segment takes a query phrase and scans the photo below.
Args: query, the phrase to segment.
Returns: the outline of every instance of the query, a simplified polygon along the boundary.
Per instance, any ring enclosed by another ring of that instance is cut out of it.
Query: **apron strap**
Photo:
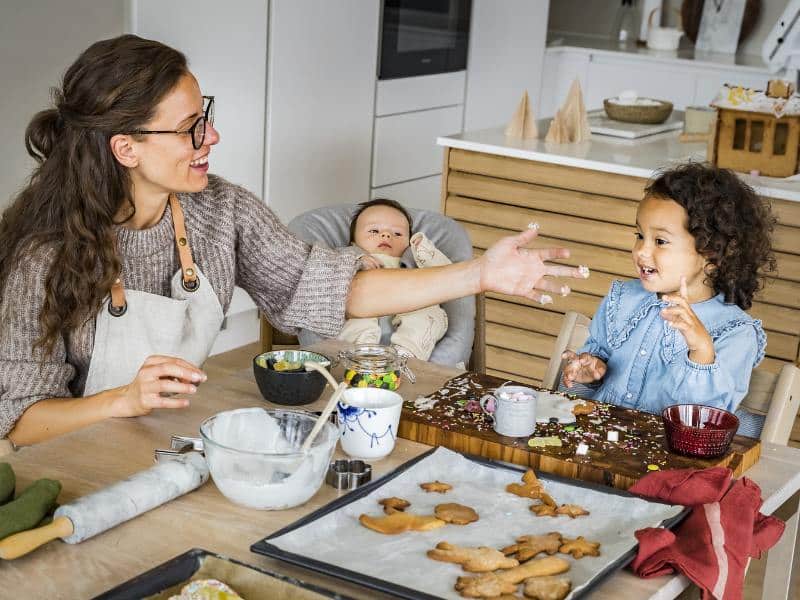
[[[182,274],[182,285],[185,290],[191,292],[196,290],[199,286],[199,280],[187,236],[183,212],[178,199],[174,194],[170,194],[169,201],[172,213],[174,233],[180,261]],[[112,316],[122,316],[127,310],[124,287],[119,277],[112,286],[110,292],[111,298],[108,309]]]
[[[172,215],[176,241],[183,276],[182,279],[182,286],[188,291],[192,291],[196,290],[199,284],[193,259],[186,232],[183,211],[177,198],[174,194],[170,194],[169,200],[172,211]]]

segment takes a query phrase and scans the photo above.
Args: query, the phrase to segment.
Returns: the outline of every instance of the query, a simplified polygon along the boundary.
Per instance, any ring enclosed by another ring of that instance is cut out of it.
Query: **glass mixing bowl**
[[[300,410],[269,409],[254,407],[221,412],[205,420],[199,427],[211,476],[221,493],[234,503],[244,506],[264,510],[276,510],[290,508],[304,503],[316,493],[322,483],[338,438],[338,429],[329,422],[325,424],[307,453],[301,453],[300,448],[318,419],[316,415]]]

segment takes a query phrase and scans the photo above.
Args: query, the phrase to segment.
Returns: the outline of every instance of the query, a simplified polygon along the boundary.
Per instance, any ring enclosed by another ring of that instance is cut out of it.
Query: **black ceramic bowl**
[[[295,362],[302,363],[309,361],[319,362],[326,368],[330,366],[330,360],[326,357],[317,353],[299,350],[282,350],[263,353],[253,358],[253,369],[255,378],[260,391],[265,400],[275,404],[295,406],[308,404],[318,400],[326,384],[326,379],[321,373],[314,371],[284,372],[273,370],[267,367],[267,360]]]

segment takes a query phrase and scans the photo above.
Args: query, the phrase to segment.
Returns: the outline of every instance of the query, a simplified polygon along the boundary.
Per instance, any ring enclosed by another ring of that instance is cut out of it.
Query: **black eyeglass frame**
[[[185,134],[189,132],[193,148],[197,150],[202,147],[205,137],[206,131],[204,126],[202,137],[197,145],[195,142],[195,130],[201,122],[207,122],[213,127],[214,118],[213,109],[215,96],[202,96],[203,100],[208,100],[208,104],[203,114],[186,130],[135,130],[126,133],[129,135],[168,134]]]

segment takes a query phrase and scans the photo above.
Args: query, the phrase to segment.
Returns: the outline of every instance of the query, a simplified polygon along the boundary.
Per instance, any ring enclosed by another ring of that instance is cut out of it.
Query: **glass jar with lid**
[[[406,358],[399,355],[393,347],[376,344],[354,344],[352,348],[339,352],[337,359],[345,368],[344,379],[352,387],[371,387],[392,390],[397,390],[401,383],[403,376],[413,383],[416,379],[406,363]]]

